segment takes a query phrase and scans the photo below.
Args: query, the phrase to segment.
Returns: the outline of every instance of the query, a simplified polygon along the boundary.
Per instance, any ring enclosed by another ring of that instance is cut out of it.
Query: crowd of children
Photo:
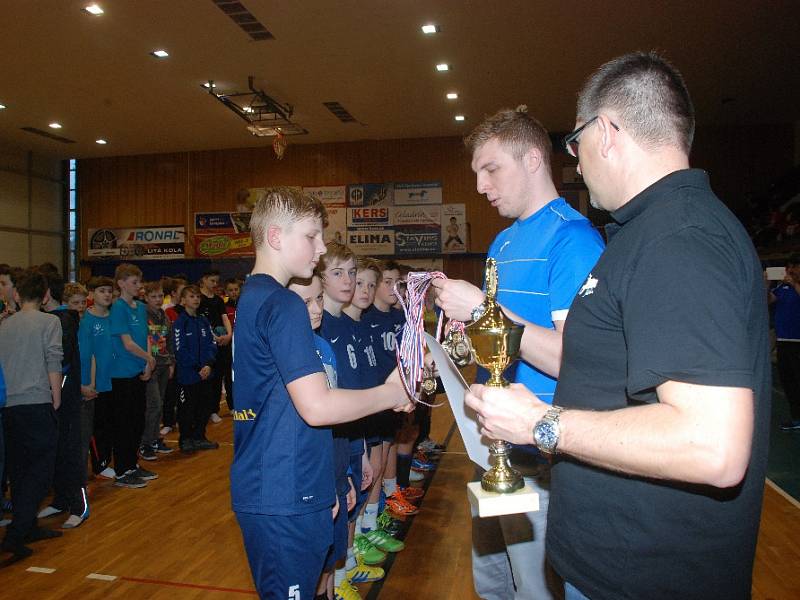
[[[47,264],[23,270],[0,264],[0,367],[5,385],[0,401],[3,407],[0,448],[3,512],[12,516],[0,522],[6,529],[1,549],[17,561],[33,554],[29,543],[63,535],[60,530],[39,526],[39,520],[63,514],[62,529],[78,528],[91,514],[85,486],[89,477],[109,478],[117,488],[142,488],[159,476],[140,463],[174,451],[163,437],[179,424],[181,453],[218,449],[218,443],[206,439],[206,423],[217,422],[223,380],[229,407],[233,401],[229,359],[220,358],[222,348],[230,343],[232,322],[241,281],[237,279],[226,282],[227,298],[222,298],[217,287],[219,275],[215,270],[204,273],[199,286],[189,285],[184,275],[143,283],[141,269],[131,264],[119,264],[113,278],[93,276],[86,285],[65,283],[54,266]],[[42,509],[40,505],[52,491],[51,502]]]
[[[411,455],[419,443],[432,456],[441,449],[425,438],[427,414],[408,400],[396,373],[396,350],[405,319],[395,292],[408,270],[396,263],[358,257],[340,242],[321,243],[325,210],[319,202],[290,189],[275,188],[254,209],[251,226],[256,252],[256,265],[246,281],[229,279],[221,290],[218,272],[205,272],[196,286],[180,276],[145,283],[137,266],[120,263],[113,277],[93,277],[85,285],[64,282],[51,266],[22,270],[0,265],[0,362],[7,390],[2,414],[4,439],[3,511],[12,513],[1,548],[16,560],[31,555],[28,543],[62,535],[61,531],[39,526],[38,520],[64,514],[63,529],[79,527],[90,515],[85,483],[89,477],[109,478],[120,488],[141,488],[159,477],[144,464],[176,450],[163,437],[177,428],[181,453],[218,449],[205,435],[208,422],[218,422],[222,389],[234,421],[234,458],[231,470],[231,496],[256,586],[261,597],[361,598],[355,584],[383,579],[382,561],[405,546],[397,537],[402,519],[417,513],[423,489],[410,486],[436,465],[423,454]],[[6,482],[10,482],[10,500],[5,499]]]
[[[395,537],[401,519],[414,514],[423,491],[408,484],[436,466],[424,456],[411,457],[424,415],[407,397],[395,372],[397,340],[402,334],[404,315],[396,306],[395,285],[405,273],[398,263],[359,258],[340,242],[322,243],[326,209],[315,199],[289,188],[274,188],[257,203],[251,218],[251,232],[256,253],[255,268],[242,289],[234,338],[233,369],[237,397],[234,415],[234,459],[231,471],[232,504],[241,529],[255,585],[262,598],[360,599],[355,583],[376,581],[385,576],[380,565],[389,553],[403,550],[404,543]],[[429,453],[441,449],[427,441]]]

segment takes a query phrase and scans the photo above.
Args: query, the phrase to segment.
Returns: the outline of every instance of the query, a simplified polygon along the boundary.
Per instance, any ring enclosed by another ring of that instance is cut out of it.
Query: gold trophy
[[[470,342],[472,355],[476,363],[488,370],[491,376],[486,385],[490,387],[508,387],[509,382],[503,378],[502,374],[509,364],[518,357],[524,326],[510,320],[502,311],[496,301],[498,281],[496,260],[490,257],[486,262],[485,282],[486,296],[482,315],[465,328],[465,333]],[[496,440],[489,446],[493,465],[482,477],[481,486],[484,490],[497,493],[509,493],[519,490],[525,485],[519,472],[512,468],[509,461],[510,445],[502,440]]]

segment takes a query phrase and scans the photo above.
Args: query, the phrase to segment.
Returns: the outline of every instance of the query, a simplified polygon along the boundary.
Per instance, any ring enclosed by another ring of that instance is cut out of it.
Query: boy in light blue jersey
[[[332,509],[336,503],[332,435],[328,426],[353,421],[376,411],[392,408],[411,410],[398,379],[368,390],[346,391],[329,388],[322,363],[316,352],[308,312],[301,298],[284,287],[292,277],[310,277],[325,248],[322,239],[326,210],[318,200],[290,188],[270,188],[255,206],[251,219],[251,233],[256,253],[256,264],[242,291],[237,308],[237,323],[233,343],[233,377],[236,390],[236,407],[234,411],[234,457],[231,469],[231,496],[256,587],[262,599],[313,598],[333,537]]]

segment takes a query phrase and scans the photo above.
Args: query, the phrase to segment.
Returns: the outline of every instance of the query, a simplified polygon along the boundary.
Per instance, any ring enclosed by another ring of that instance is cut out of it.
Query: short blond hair
[[[542,154],[543,161],[549,170],[553,146],[547,129],[535,118],[528,114],[527,105],[521,105],[514,109],[503,109],[488,117],[480,124],[465,138],[464,142],[469,151],[473,153],[479,148],[491,140],[496,139],[519,162],[531,148],[537,148]]]
[[[139,267],[130,263],[122,263],[116,267],[114,277],[114,283],[117,284],[121,280],[125,280],[131,277],[142,277],[142,272]]]
[[[356,263],[357,271],[361,271],[370,270],[376,273],[376,282],[379,282],[382,278],[383,271],[381,262],[371,257],[358,257]]]
[[[291,224],[308,217],[315,217],[321,219],[324,228],[328,222],[326,209],[319,199],[294,188],[284,187],[273,187],[266,190],[253,209],[250,222],[250,229],[253,245],[256,250],[264,244],[268,228],[272,225],[284,225]]]
[[[63,293],[62,297],[64,301],[68,300],[73,296],[77,295],[81,295],[87,297],[88,293],[87,289],[82,284],[74,282],[69,283],[65,284]]]
[[[335,241],[329,241],[326,245],[326,253],[319,257],[319,261],[315,269],[314,273],[324,280],[324,271],[332,264],[339,264],[350,259],[355,261],[356,257],[353,251],[347,246]]]

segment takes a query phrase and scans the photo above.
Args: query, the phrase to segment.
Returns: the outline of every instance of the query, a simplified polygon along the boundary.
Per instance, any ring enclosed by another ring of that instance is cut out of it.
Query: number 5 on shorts
[[[300,585],[291,585],[288,590],[288,600],[301,600],[300,591]]]

